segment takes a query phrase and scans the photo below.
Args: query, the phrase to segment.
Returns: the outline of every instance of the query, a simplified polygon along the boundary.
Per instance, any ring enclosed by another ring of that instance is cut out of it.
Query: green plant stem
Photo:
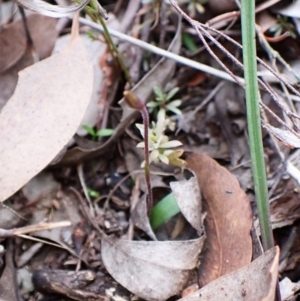
[[[124,73],[126,79],[130,86],[131,89],[132,85],[132,82],[130,77],[129,72],[122,56],[112,39],[110,34],[108,30],[105,22],[100,14],[98,12],[97,16],[100,23],[103,28],[103,31],[104,37],[106,41],[109,46],[112,53],[116,55],[121,68]],[[98,1],[96,0],[91,0],[90,3],[93,9],[96,9],[97,5],[96,7],[95,1]]]
[[[130,75],[127,67],[121,54],[113,41],[111,36],[107,28],[106,24],[101,15],[98,11],[98,7],[96,1],[98,0],[91,0],[90,3],[90,7],[85,6],[85,11],[96,24],[98,20],[99,21],[103,29],[103,35],[107,44],[108,45],[110,50],[114,57],[116,56],[118,60],[120,66],[123,72],[128,83],[130,88],[132,87],[132,83]]]
[[[255,0],[241,0],[241,7],[242,34],[243,48],[244,75],[246,86],[246,97],[247,117],[250,145],[250,149],[252,164],[252,169],[257,206],[264,251],[274,246],[274,244],[271,226],[270,223],[270,212],[268,199],[268,195],[264,154],[262,139],[259,100],[260,98],[257,77],[256,49],[255,30]]]

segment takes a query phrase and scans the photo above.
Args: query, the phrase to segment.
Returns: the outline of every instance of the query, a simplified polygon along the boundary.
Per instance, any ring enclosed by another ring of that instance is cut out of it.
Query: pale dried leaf
[[[52,160],[68,142],[77,129],[80,123],[91,97],[93,78],[92,67],[87,57],[86,50],[78,34],[72,40],[69,46],[62,52],[21,71],[18,85],[14,94],[2,110],[0,116],[0,163],[1,167],[0,176],[0,201],[3,201],[14,193],[52,161]]]
[[[79,11],[85,7],[89,2],[91,0],[83,0],[78,4],[73,4],[69,6],[65,7],[64,7],[57,5],[53,5],[41,0],[17,0],[17,3],[21,6],[25,8],[43,15],[56,18],[61,17],[69,16],[74,13]]]
[[[279,284],[280,288],[281,296],[282,300],[286,300],[292,297],[296,295],[294,294],[300,290],[300,284],[292,282],[289,278],[285,277],[285,278],[281,280]]]
[[[24,27],[21,20],[8,25],[3,28],[0,33],[0,73],[4,72],[7,69],[13,65],[19,60],[20,60],[24,53],[26,48],[26,40],[23,29]]]
[[[147,300],[156,300],[154,301],[164,300],[181,291],[187,280],[191,269],[196,267],[199,253],[202,247],[203,242],[203,238],[186,241],[133,241],[104,238],[102,241],[102,257],[104,265],[110,274],[123,286],[135,294]]]
[[[274,9],[274,11],[282,15],[288,16],[289,17],[300,18],[300,0],[295,0],[291,2],[290,5],[286,6],[282,8]]]
[[[187,160],[187,167],[196,174],[202,197],[202,204],[204,209],[207,213],[204,225],[207,238],[203,250],[201,264],[199,268],[199,285],[203,286],[212,281],[224,275],[234,271],[246,265],[251,261],[252,253],[252,244],[250,235],[250,231],[252,227],[252,214],[249,201],[246,195],[240,186],[236,178],[227,170],[209,157],[198,154],[192,154]]]
[[[268,124],[264,124],[263,126],[267,129],[269,133],[273,135],[283,144],[288,148],[292,149],[295,148],[300,148],[300,138],[293,133],[287,130],[283,130],[279,128],[274,127]]]
[[[17,84],[19,71],[33,64],[34,60],[33,54],[31,50],[26,48],[26,41],[23,23],[20,21],[16,21],[3,29],[0,33],[0,111],[8,99],[12,96]],[[36,14],[27,15],[27,23],[30,34],[33,41],[35,55],[40,59],[44,59],[50,55],[57,37],[58,33],[56,29],[57,20]],[[5,48],[3,44],[6,44]]]
[[[153,240],[157,240],[155,235],[152,229],[148,218],[147,207],[147,196],[145,193],[142,198],[140,198],[136,204],[132,204],[131,218],[134,225],[136,227],[142,230]]]
[[[83,125],[87,125],[90,127],[94,127],[99,120],[99,116],[102,116],[106,106],[107,106],[107,103],[99,100],[101,96],[105,82],[105,77],[101,68],[99,62],[104,54],[107,50],[107,45],[105,41],[99,40],[92,40],[85,32],[80,35],[83,41],[88,53],[89,58],[93,67],[93,72],[94,76],[93,81],[93,90],[90,102],[76,134],[83,136],[87,134],[87,131],[83,127]],[[57,39],[53,52],[54,53],[60,52],[63,49],[69,44],[70,35],[63,35]],[[114,15],[110,14],[106,25],[115,30],[119,30],[120,24],[116,17]]]
[[[240,301],[274,301],[276,284],[278,275],[279,247],[274,247],[259,257],[248,265],[232,273],[222,277],[210,283],[199,290],[184,298],[180,299],[180,301],[217,301],[221,300]]]
[[[190,179],[185,181],[171,182],[170,186],[180,209],[182,213],[190,224],[196,229],[199,235],[202,233],[203,229],[201,214],[201,197],[197,179],[195,176]]]

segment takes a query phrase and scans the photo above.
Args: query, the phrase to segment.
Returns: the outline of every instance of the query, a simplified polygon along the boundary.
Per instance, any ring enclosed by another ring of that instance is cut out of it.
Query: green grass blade
[[[177,203],[173,194],[174,193],[171,193],[166,196],[153,207],[150,214],[150,223],[153,230],[157,229],[158,227],[180,212],[180,209]]]
[[[246,86],[246,101],[247,113],[248,131],[249,135],[253,177],[258,213],[263,244],[265,251],[274,245],[271,226],[269,218],[270,214],[269,209],[268,195],[264,157],[262,138],[259,102],[260,96],[258,87],[257,74],[256,49],[255,30],[255,0],[241,0],[241,10],[242,32],[244,69],[244,75]]]

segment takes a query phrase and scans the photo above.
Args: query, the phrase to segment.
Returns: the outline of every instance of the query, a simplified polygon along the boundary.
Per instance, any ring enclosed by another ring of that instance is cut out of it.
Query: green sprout
[[[87,190],[90,197],[94,198],[98,198],[100,196],[99,192],[96,191],[92,189],[88,188]]]
[[[182,102],[180,99],[172,100],[171,102],[171,100],[174,96],[179,90],[178,86],[174,88],[167,93],[164,92],[161,87],[157,86],[153,88],[153,89],[155,96],[155,100],[148,103],[147,106],[148,107],[150,112],[157,110],[155,109],[159,109],[159,111],[164,111],[165,114],[169,111],[173,112],[174,114],[179,115],[182,113],[180,109],[178,109]]]
[[[114,129],[111,129],[107,128],[98,130],[98,131],[91,127],[87,125],[84,125],[82,126],[92,138],[92,140],[95,140],[100,137],[107,137],[111,136],[114,132]]]

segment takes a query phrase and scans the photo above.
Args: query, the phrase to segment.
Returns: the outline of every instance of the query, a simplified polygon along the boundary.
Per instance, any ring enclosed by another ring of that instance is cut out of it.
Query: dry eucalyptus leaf
[[[185,241],[132,241],[108,238],[102,239],[102,257],[104,265],[113,278],[130,291],[139,296],[145,299],[154,301],[165,300],[171,296],[180,292],[188,279],[190,271],[196,267],[198,260],[198,256],[203,244],[203,238]]]
[[[147,196],[145,193],[144,196],[137,201],[136,203],[132,204],[131,219],[134,226],[142,230],[153,240],[157,240],[156,236],[153,231],[151,227],[150,222],[148,218],[147,207],[146,203],[147,201]]]
[[[93,90],[90,102],[83,118],[76,133],[81,136],[87,135],[87,131],[83,127],[83,125],[87,125],[91,127],[95,126],[100,116],[102,116],[106,106],[107,106],[107,103],[98,101],[100,100],[105,81],[105,76],[102,69],[100,67],[99,62],[101,58],[107,49],[107,45],[105,41],[99,40],[92,40],[86,33],[82,33],[80,36],[87,50],[89,58],[93,67],[93,72],[94,76],[93,81]],[[59,37],[56,41],[53,53],[60,52],[69,43],[70,35],[68,34]],[[118,30],[120,26],[119,22],[114,15],[110,14],[106,25],[115,30]]]
[[[193,171],[197,177],[202,197],[202,202],[203,208],[207,213],[204,224],[207,238],[206,239],[201,257],[201,264],[199,268],[199,285],[203,286],[216,279],[224,275],[234,271],[246,265],[251,261],[252,251],[252,245],[250,233],[252,226],[252,215],[250,205],[246,195],[240,186],[236,178],[227,170],[209,157],[195,153],[188,157],[187,162],[187,167]]]
[[[16,21],[4,28],[0,33],[0,111],[7,101],[13,94],[18,81],[18,72],[33,64],[35,58],[33,56],[31,49],[26,49],[26,40],[23,23],[20,21]],[[27,24],[33,41],[35,54],[37,55],[39,59],[44,59],[50,55],[57,37],[58,33],[56,29],[57,20],[36,14],[27,15]]]
[[[26,46],[26,36],[22,20],[18,20],[3,28],[0,33],[0,74],[19,61],[25,52]],[[58,33],[55,27],[57,23],[57,20],[36,14],[32,14],[26,17],[29,31],[34,45],[34,49],[39,58],[42,59],[50,55],[57,37]]]
[[[79,2],[81,3],[71,5],[66,7],[61,6],[57,5],[53,5],[41,0],[17,0],[17,3],[21,6],[25,8],[43,15],[56,18],[62,17],[69,16],[74,13],[79,11],[85,7],[88,4],[90,0],[83,0]]]
[[[193,240],[179,241],[135,241],[107,238],[102,239],[102,257],[104,265],[110,274],[122,285],[135,294],[147,300],[164,300],[173,295],[180,293],[188,279],[190,270],[196,267],[198,261],[198,257],[203,245],[204,237]],[[198,179],[192,178],[187,181],[173,182],[171,186],[177,201],[185,217],[198,232],[202,233],[202,227],[200,195],[197,180]],[[150,227],[148,221],[139,221],[146,230]],[[147,219],[146,214],[145,201],[143,213],[144,219]]]
[[[20,60],[24,53],[26,48],[26,38],[24,34],[24,27],[21,20],[8,25],[3,28],[0,33],[0,72],[2,73],[7,69],[12,66],[19,60]]]
[[[20,72],[18,85],[14,94],[1,111],[0,118],[0,163],[1,167],[0,176],[0,201],[4,201],[19,189],[52,161],[52,160],[68,142],[78,128],[91,97],[93,82],[93,74],[92,67],[87,57],[86,49],[78,35],[78,22],[74,21],[73,35],[69,45],[64,51],[27,68]]]
[[[171,182],[170,185],[175,198],[182,213],[190,224],[196,229],[199,235],[203,232],[203,228],[201,214],[201,197],[197,179],[195,176],[190,179],[185,181]]]
[[[282,144],[288,148],[292,149],[295,148],[300,148],[300,138],[293,133],[287,130],[283,130],[279,128],[274,127],[268,124],[264,123],[263,127],[264,126],[267,129],[269,133],[275,136]]]
[[[279,251],[279,247],[274,247],[263,254],[251,263],[248,265],[232,273],[222,277],[210,283],[199,290],[184,298],[180,299],[180,301],[217,301],[221,300],[240,301],[274,301],[275,296],[275,292],[278,274]]]

